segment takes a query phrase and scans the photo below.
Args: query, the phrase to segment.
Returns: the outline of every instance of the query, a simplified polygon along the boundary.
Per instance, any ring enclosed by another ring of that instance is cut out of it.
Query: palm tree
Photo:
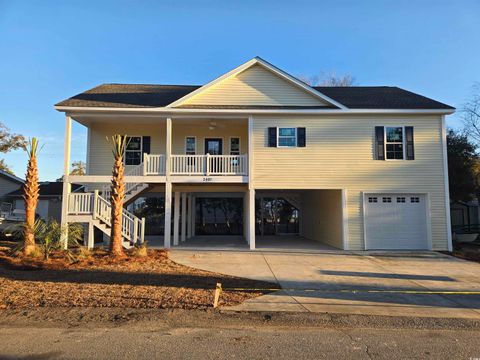
[[[24,193],[23,197],[25,202],[25,210],[26,216],[24,238],[24,255],[30,255],[35,249],[35,214],[39,195],[38,172],[37,155],[39,150],[38,146],[39,144],[37,139],[34,137],[29,139],[25,149],[28,156],[28,162],[25,182],[24,185]]]
[[[126,144],[126,137],[121,135],[115,135],[111,137],[112,147],[112,151],[114,158],[114,163],[112,172],[111,189],[111,223],[110,250],[113,256],[123,256],[122,235],[122,216],[125,192],[124,173],[124,164],[123,160]]]

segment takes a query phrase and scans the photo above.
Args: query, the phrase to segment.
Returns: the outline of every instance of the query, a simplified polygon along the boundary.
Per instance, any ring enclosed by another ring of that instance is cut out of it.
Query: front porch
[[[204,115],[174,118],[161,116],[153,117],[117,116],[113,117],[107,116],[99,118],[81,114],[72,117],[66,116],[66,140],[65,144],[66,158],[66,171],[70,166],[70,155],[72,120],[87,127],[87,158],[86,175],[71,175],[67,170],[65,175],[70,183],[109,183],[111,174],[112,160],[108,139],[115,134],[124,134],[127,138],[127,145],[124,158],[125,166],[125,179],[127,183],[164,183],[168,181],[173,183],[192,182],[228,182],[247,183],[249,174],[250,136],[248,130],[248,118],[218,118],[213,115],[206,119]]]

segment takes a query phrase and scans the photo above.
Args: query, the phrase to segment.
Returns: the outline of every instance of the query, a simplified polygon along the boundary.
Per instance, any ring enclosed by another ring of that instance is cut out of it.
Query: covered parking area
[[[273,249],[298,250],[315,250],[344,249],[344,228],[346,224],[344,210],[344,194],[342,190],[331,189],[325,190],[314,189],[310,190],[256,190],[256,249],[264,250]]]
[[[324,190],[275,190],[264,189],[255,191],[255,249],[265,251],[308,251],[345,249],[344,242],[345,220],[343,191],[330,189]],[[179,200],[174,201],[172,227],[173,233],[185,233],[185,236],[173,236],[174,241],[172,245],[180,248],[222,250],[249,250],[250,246],[246,240],[245,185],[207,185],[197,186],[176,184],[174,194]],[[147,218],[146,235],[150,247],[163,247],[163,199],[162,189],[153,188],[137,202],[152,214],[146,212]],[[182,202],[180,194],[186,194],[188,201]],[[183,218],[187,224],[183,228]],[[175,226],[174,219],[180,224]]]

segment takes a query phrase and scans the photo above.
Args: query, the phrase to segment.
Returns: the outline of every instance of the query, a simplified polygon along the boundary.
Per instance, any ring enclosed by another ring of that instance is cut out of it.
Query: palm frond
[[[109,139],[107,136],[107,142],[111,143],[111,148],[114,158],[119,158],[123,159],[124,154],[127,146],[128,145],[127,138],[125,135],[116,134],[110,137]]]
[[[38,154],[43,148],[44,144],[40,147],[39,148],[40,143],[36,137],[33,137],[28,139],[27,143],[24,149],[27,153],[29,159],[36,157]]]

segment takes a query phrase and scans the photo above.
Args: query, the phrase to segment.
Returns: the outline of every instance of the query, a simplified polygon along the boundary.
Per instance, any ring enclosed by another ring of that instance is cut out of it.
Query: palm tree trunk
[[[110,248],[112,255],[117,256],[123,255],[122,217],[124,198],[125,191],[124,176],[124,171],[123,156],[115,156],[115,159],[113,169],[111,189],[111,225]]]
[[[35,249],[35,237],[34,232],[35,220],[35,216],[39,193],[38,174],[38,170],[36,154],[36,150],[29,153],[29,159],[27,169],[26,178],[24,186],[24,195],[26,219],[25,222],[26,224],[24,238],[24,255],[30,255]]]

